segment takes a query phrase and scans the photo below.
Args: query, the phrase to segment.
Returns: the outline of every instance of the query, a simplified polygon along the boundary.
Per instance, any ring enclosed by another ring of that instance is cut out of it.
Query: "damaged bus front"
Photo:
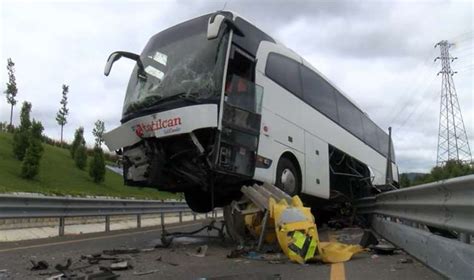
[[[114,62],[123,57],[136,61],[127,89],[120,126],[104,135],[106,146],[122,155],[125,185],[154,187],[165,191],[184,192],[186,200],[193,211],[206,212],[217,206],[223,206],[240,195],[239,189],[242,184],[251,181],[254,176],[261,118],[260,114],[263,89],[255,84],[255,59],[232,42],[237,38],[241,40],[246,36],[244,28],[240,28],[235,24],[234,17],[231,12],[218,12],[193,19],[163,31],[153,36],[140,55],[127,52],[115,52],[110,55],[105,68],[105,76],[109,75]]]

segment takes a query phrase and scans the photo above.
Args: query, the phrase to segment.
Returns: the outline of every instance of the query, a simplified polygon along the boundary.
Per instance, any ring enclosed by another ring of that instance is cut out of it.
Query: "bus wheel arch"
[[[276,171],[275,184],[280,188],[292,196],[301,194],[302,189],[302,172],[301,167],[298,160],[294,154],[286,150],[280,157],[277,164]]]

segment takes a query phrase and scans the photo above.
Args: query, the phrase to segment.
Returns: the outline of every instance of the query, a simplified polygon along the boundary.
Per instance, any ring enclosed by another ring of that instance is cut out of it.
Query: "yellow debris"
[[[271,198],[269,200],[270,221],[274,221],[276,236],[282,250],[288,257],[291,260],[302,264],[311,259],[318,259],[327,263],[331,263],[344,262],[352,258],[353,255],[363,251],[362,247],[358,245],[349,245],[336,242],[320,242],[314,217],[311,213],[311,208],[305,207],[298,196],[294,196],[291,201],[291,206],[284,199],[278,202]]]

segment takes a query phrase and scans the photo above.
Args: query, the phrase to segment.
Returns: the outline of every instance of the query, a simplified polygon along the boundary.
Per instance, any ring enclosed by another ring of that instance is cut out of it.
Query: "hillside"
[[[12,152],[12,134],[0,132],[0,193],[19,192],[31,192],[56,195],[95,196],[134,197],[138,198],[157,199],[176,198],[176,195],[149,188],[140,188],[124,186],[121,176],[108,170],[106,172],[105,182],[101,184],[95,184],[90,178],[87,171],[82,171],[76,168],[68,150],[45,144],[43,144],[44,152],[40,165],[40,175],[34,180],[26,180],[19,177],[21,162],[15,159]]]

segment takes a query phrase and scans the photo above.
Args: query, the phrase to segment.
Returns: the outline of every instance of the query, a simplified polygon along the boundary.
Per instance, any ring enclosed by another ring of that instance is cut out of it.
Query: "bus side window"
[[[295,95],[299,97],[302,97],[301,80],[299,68],[299,63],[291,59],[279,54],[274,53],[270,53],[268,56],[265,69],[265,75],[281,86]]]
[[[304,66],[301,66],[301,72],[303,88],[303,97],[304,101],[308,103],[319,111],[326,115],[331,119],[337,122],[338,120],[338,115],[336,103],[335,89],[332,86],[316,73],[310,69]]]
[[[379,143],[379,139],[378,132],[379,129],[373,121],[369,119],[365,114],[363,117],[364,136],[366,143],[367,143],[377,151],[381,151]]]
[[[337,101],[339,120],[340,125],[347,129],[347,130],[351,132],[360,139],[363,140],[364,138],[364,133],[362,125],[362,112],[345,97],[341,94],[337,92]]]

